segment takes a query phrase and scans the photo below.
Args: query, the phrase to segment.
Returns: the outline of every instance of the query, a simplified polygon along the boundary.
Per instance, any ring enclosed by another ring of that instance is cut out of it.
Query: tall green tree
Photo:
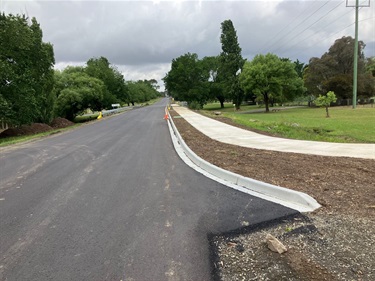
[[[250,62],[246,62],[242,72],[240,75],[240,84],[243,89],[250,92],[250,91],[257,95],[258,98],[264,101],[266,108],[266,112],[269,112],[269,106],[271,99],[281,101],[290,100],[299,95],[303,94],[304,90],[302,79],[298,77],[294,64],[288,60],[282,60],[273,54],[268,54],[266,55],[258,55]]]
[[[122,74],[118,70],[115,66],[111,65],[107,58],[103,57],[98,58],[92,58],[87,61],[87,65],[85,69],[85,72],[92,77],[102,80],[105,86],[106,90],[104,94],[103,104],[105,108],[110,108],[111,104],[127,100],[128,90],[126,86],[124,78]]]
[[[239,109],[244,97],[244,92],[240,86],[239,88],[238,75],[242,69],[245,61],[242,57],[241,52],[241,48],[238,42],[238,38],[233,24],[231,20],[226,20],[221,23],[221,34],[220,41],[222,46],[222,50],[220,54],[220,66],[218,74],[218,82],[221,82],[226,95],[227,93],[232,99],[234,104],[236,105],[236,109]]]
[[[370,74],[374,77],[375,77],[375,57],[369,57],[368,59],[367,57],[366,64],[366,72]]]
[[[206,56],[208,57],[204,57],[201,61],[203,69],[205,73],[205,77],[208,77],[207,83],[208,87],[207,87],[210,99],[216,99],[220,102],[221,108],[224,108],[224,103],[226,99],[226,97],[224,93],[223,87],[218,78],[218,74],[220,66],[220,61],[219,56]]]
[[[295,66],[295,69],[297,73],[297,74],[300,78],[304,78],[303,77],[304,70],[306,66],[302,61],[301,63],[298,59],[294,62]]]
[[[156,89],[155,87],[155,83],[151,80],[128,81],[127,84],[130,99],[127,102],[132,104],[133,106],[135,102],[139,103],[143,103],[151,100],[156,98],[161,95],[160,94]]]
[[[315,96],[322,95],[329,91],[334,91],[337,97],[341,99],[349,99],[352,97],[353,87],[353,71],[354,49],[354,39],[349,36],[337,39],[327,52],[319,58],[314,57],[310,59],[309,64],[305,71],[304,76],[305,85],[310,93]],[[364,41],[358,41],[358,96],[368,97],[374,94],[374,77],[369,74],[366,70],[366,62],[363,50],[365,47]]]
[[[54,80],[53,67],[55,62],[52,44],[42,42],[43,36],[42,31],[36,19],[32,17],[31,24],[26,16],[22,15],[6,15],[0,12],[0,91],[4,106],[6,103],[7,114],[2,116],[3,121],[15,125],[24,124],[34,122],[48,122],[52,119],[54,99],[52,92]]]
[[[158,90],[160,87],[158,84],[157,80],[155,79],[146,80],[145,78],[144,82],[148,83],[150,86],[156,90]]]
[[[172,60],[172,65],[170,70],[163,79],[168,94],[178,100],[183,101],[187,101],[188,103],[195,102],[202,106],[206,103],[209,98],[207,83],[210,74],[204,70],[202,63],[198,58],[198,55],[194,53],[188,53]]]

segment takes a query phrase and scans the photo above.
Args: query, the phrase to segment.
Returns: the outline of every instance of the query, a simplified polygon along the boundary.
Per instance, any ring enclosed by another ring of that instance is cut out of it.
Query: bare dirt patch
[[[221,143],[211,139],[198,131],[182,118],[172,118],[186,143],[197,155],[209,162],[224,169],[261,181],[304,192],[315,198],[323,206],[316,211],[298,218],[287,219],[275,225],[270,225],[260,230],[250,229],[246,234],[224,234],[216,236],[211,243],[216,253],[215,269],[217,278],[221,280],[375,280],[375,244],[372,239],[375,235],[375,196],[374,173],[375,161],[371,160],[345,157],[331,157],[269,151],[247,148]],[[270,252],[265,245],[265,233],[270,233],[283,241],[289,250],[283,255]],[[312,225],[311,231],[292,231]],[[178,114],[171,109],[170,114],[175,117]],[[233,244],[240,245],[240,252]],[[230,120],[224,120],[233,126]],[[234,240],[235,244],[227,242]]]

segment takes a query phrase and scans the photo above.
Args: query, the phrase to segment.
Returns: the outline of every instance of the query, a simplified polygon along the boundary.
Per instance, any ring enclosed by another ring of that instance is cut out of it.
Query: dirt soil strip
[[[211,245],[214,250],[215,260],[214,271],[218,280],[375,280],[375,226],[375,193],[374,174],[375,160],[359,159],[343,157],[330,157],[278,152],[239,147],[215,141],[199,132],[171,109],[170,113],[177,128],[188,146],[199,156],[212,164],[241,175],[272,184],[304,192],[315,198],[323,206],[316,211],[301,217],[289,218],[275,224],[248,229],[243,229],[241,233],[228,233],[211,237]],[[268,250],[264,240],[267,232],[284,242],[288,249],[287,253],[279,255]],[[224,120],[234,126],[232,121]]]

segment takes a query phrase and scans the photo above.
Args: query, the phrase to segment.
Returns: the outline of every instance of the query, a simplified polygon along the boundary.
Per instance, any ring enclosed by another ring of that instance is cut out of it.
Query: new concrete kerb
[[[311,212],[322,206],[313,198],[304,193],[273,185],[242,176],[213,165],[198,156],[186,145],[178,131],[168,111],[168,124],[172,140],[176,151],[182,159],[187,164],[199,172],[230,187],[263,199],[277,203],[296,210],[300,212]]]

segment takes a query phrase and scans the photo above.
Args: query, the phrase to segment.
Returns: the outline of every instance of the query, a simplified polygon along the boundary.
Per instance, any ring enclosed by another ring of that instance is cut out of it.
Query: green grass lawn
[[[224,103],[224,107],[226,108],[222,109],[220,106],[220,103],[209,103],[204,106],[203,110],[212,111],[230,112],[234,112],[234,107],[232,103]],[[260,109],[260,107],[256,105],[241,105],[241,112],[249,110],[258,109]]]
[[[307,108],[309,107],[285,109],[276,112],[264,113],[243,113],[246,111],[260,108],[257,106],[247,106],[241,107],[241,112],[234,112],[232,104],[226,104],[225,109],[220,109],[220,104],[215,103],[206,105],[202,112],[212,116],[212,111],[221,111],[223,116],[231,118],[235,122],[252,128],[271,133],[288,138],[305,140],[324,141],[332,142],[375,143],[375,108],[368,107],[364,108],[359,106],[355,109],[348,107],[333,107],[329,108],[331,118],[325,118],[325,108]]]

